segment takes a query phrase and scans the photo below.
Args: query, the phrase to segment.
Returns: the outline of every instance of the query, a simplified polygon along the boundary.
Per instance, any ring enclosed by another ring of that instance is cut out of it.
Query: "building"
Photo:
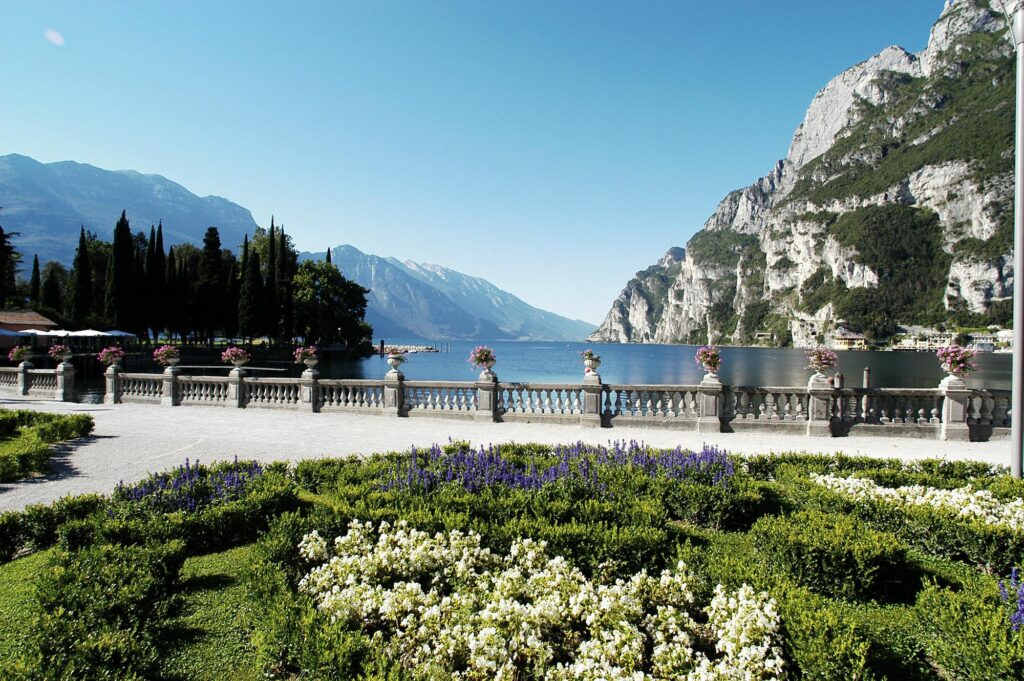
[[[862,350],[867,349],[866,337],[862,334],[850,331],[842,327],[840,327],[830,334],[830,344],[833,349],[838,350]]]
[[[0,310],[0,330],[13,331],[22,331],[30,329],[49,331],[54,329],[59,325],[35,311],[27,310]]]

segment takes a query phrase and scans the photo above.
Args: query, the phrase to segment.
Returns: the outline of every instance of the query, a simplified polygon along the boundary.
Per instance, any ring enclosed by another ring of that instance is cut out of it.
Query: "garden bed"
[[[0,409],[0,482],[8,482],[32,475],[48,472],[54,444],[87,436],[92,432],[94,423],[91,416],[84,414],[63,415],[25,410],[8,411]]]
[[[0,635],[0,666],[28,677],[241,678],[645,679],[768,678],[1012,679],[1024,676],[1024,596],[1016,570],[1024,561],[1024,485],[983,464],[798,455],[737,458],[716,449],[654,451],[636,443],[550,446],[513,444],[482,448],[457,443],[358,459],[304,461],[293,466],[237,462],[207,467],[191,463],[104,496],[89,495],[0,515],[0,560],[46,550],[0,567],[0,585],[35,572],[33,590],[13,590],[0,609],[29,626]]]

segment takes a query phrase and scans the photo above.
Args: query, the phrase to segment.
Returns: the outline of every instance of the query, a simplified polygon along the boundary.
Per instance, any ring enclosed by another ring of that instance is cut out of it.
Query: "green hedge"
[[[59,415],[25,410],[12,411],[0,411],[0,482],[9,482],[32,474],[45,472],[49,467],[50,444],[84,437],[91,433],[94,425],[92,416],[83,414]]]
[[[921,576],[912,569],[907,558],[906,547],[891,534],[873,530],[857,518],[846,515],[826,514],[815,511],[802,511],[790,516],[761,518],[752,526],[750,536],[761,557],[770,568],[793,579],[799,584],[824,595],[851,600],[860,599],[890,599],[902,592],[914,593]]]

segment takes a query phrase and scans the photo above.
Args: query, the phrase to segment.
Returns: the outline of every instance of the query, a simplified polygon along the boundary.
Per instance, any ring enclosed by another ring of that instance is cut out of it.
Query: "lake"
[[[603,359],[599,372],[605,383],[695,384],[700,381],[704,371],[693,362],[697,346],[507,341],[478,342],[464,341],[438,341],[437,346],[442,352],[410,354],[402,370],[408,380],[473,380],[480,372],[465,361],[475,345],[486,344],[495,351],[497,363],[494,369],[501,381],[573,383],[582,380],[583,368],[579,353],[586,348],[592,348]],[[845,376],[847,387],[860,387],[865,366],[870,368],[872,387],[934,388],[945,375],[933,352],[839,351],[839,369]],[[786,386],[805,385],[810,374],[804,349],[725,347],[722,351],[723,365],[719,374],[723,383],[737,385]],[[978,369],[967,381],[970,387],[1001,389],[1010,389],[1012,354],[983,353],[977,357]],[[362,360],[328,360],[321,363],[321,375],[326,378],[380,378],[389,368],[384,358],[376,356]],[[424,344],[410,339],[407,344]]]

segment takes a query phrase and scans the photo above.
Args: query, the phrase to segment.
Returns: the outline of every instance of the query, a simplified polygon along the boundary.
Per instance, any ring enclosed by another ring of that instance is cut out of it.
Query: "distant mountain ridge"
[[[433,339],[581,340],[594,330],[594,325],[536,308],[485,280],[458,272],[449,268],[363,253],[351,245],[340,245],[332,249],[332,259],[346,277],[370,289],[366,320],[374,326],[376,337],[415,337]],[[302,252],[299,260],[324,259],[326,252]]]
[[[81,225],[108,240],[121,211],[125,210],[134,232],[147,230],[162,220],[165,244],[172,245],[185,242],[199,244],[207,227],[217,226],[224,245],[233,247],[242,242],[244,234],[253,232],[257,226],[249,210],[218,196],[198,197],[179,184],[159,175],[146,175],[130,170],[111,171],[72,161],[65,161],[45,164],[23,155],[12,154],[0,157],[0,223],[6,231],[20,232],[15,245],[30,262],[33,255],[38,254],[41,261],[56,260],[69,265],[73,259],[79,230]]]

